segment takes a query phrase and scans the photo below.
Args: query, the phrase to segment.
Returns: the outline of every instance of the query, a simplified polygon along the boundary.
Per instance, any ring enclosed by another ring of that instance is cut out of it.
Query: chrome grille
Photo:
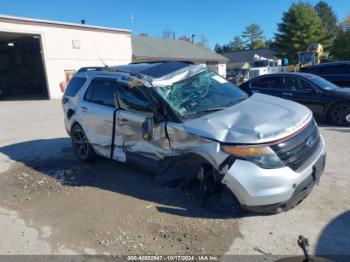
[[[313,119],[302,131],[291,138],[278,144],[271,146],[271,147],[276,153],[281,160],[288,166],[294,170],[297,170],[315,151],[319,145],[320,141],[321,141],[319,132],[316,124]]]

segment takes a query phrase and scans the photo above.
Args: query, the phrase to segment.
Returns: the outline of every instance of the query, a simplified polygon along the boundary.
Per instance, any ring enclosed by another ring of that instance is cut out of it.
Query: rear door
[[[277,96],[281,97],[281,88],[283,88],[283,77],[281,76],[264,76],[251,81],[250,84],[250,89],[252,93],[261,93],[269,95]]]
[[[112,132],[113,126],[113,114],[116,108],[115,105],[114,98],[116,90],[116,83],[115,79],[109,78],[98,78],[93,79],[90,83],[84,96],[83,100],[78,107],[81,123],[89,141],[96,153],[106,157],[110,156]]]
[[[114,142],[115,148],[113,154],[113,158],[122,161],[128,161],[127,157],[136,155],[150,158],[157,160],[169,155],[170,151],[169,141],[165,132],[165,121],[157,121],[154,117],[154,113],[151,108],[150,103],[140,88],[136,87],[131,87],[124,83],[118,82],[117,93],[117,98],[119,109],[116,114],[115,118],[115,137]],[[147,118],[150,118],[154,120],[154,137],[150,140],[143,139],[144,131],[143,126]]]

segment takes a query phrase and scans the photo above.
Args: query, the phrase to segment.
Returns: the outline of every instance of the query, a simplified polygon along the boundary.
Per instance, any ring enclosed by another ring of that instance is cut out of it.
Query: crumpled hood
[[[213,113],[191,120],[186,121],[184,124],[186,131],[192,134],[211,139],[224,143],[229,143],[252,144],[269,142],[283,138],[292,134],[297,131],[312,119],[312,112],[304,106],[294,102],[271,96],[256,93],[247,99],[224,110]]]

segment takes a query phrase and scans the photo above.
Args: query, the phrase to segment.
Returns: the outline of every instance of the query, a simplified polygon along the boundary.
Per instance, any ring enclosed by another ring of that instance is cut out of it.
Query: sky
[[[130,29],[137,35],[142,32],[160,38],[164,29],[170,29],[175,32],[177,38],[183,35],[195,34],[198,40],[201,34],[206,34],[212,49],[216,43],[225,44],[232,40],[233,36],[240,35],[246,26],[254,22],[260,25],[265,34],[266,38],[273,38],[275,32],[283,14],[295,0],[251,0],[247,1],[227,0],[133,0],[93,0],[62,0],[58,1],[52,0],[0,0],[0,14],[77,23],[84,18],[87,24]],[[350,12],[350,0],[327,0],[337,14],[339,20],[343,20]],[[318,0],[307,0],[303,2],[315,4]],[[133,16],[133,25],[131,22]]]

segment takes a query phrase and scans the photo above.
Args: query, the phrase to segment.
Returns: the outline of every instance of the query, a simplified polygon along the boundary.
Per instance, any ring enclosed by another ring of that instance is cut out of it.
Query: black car
[[[273,74],[260,76],[250,80],[240,85],[240,88],[247,92],[250,96],[254,93],[261,93],[276,96],[303,104],[312,110],[316,118],[338,125],[345,126],[350,126],[350,88],[341,88],[326,80],[316,75],[304,73],[285,73],[281,74]]]
[[[343,87],[350,87],[350,61],[342,61],[344,62],[339,62],[327,63],[301,68],[300,71],[301,72],[314,74],[322,77],[338,86]]]

